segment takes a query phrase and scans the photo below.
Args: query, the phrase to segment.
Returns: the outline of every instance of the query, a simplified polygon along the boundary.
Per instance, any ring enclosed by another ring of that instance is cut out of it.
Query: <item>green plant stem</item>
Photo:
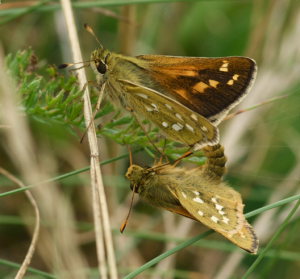
[[[0,194],[0,197],[2,197],[6,196],[20,192],[22,192],[37,186],[47,183],[61,180],[74,175],[87,171],[90,169],[90,166],[88,166],[74,171],[63,174],[47,180],[20,188],[5,192]],[[115,157],[111,159],[107,160],[101,162],[100,165],[105,165],[121,159],[125,158],[129,156],[129,153],[125,153],[125,154]],[[140,151],[143,149],[138,149],[134,151],[132,152],[135,153]]]
[[[27,7],[29,8],[24,8],[19,11],[20,12],[12,13],[8,14],[8,17],[0,21],[0,25],[4,24],[18,18],[19,17],[30,13],[36,10],[37,10],[45,4],[51,0],[44,0],[32,6]],[[1,16],[1,12],[0,14]]]
[[[130,279],[141,273],[152,266],[169,256],[189,246],[211,234],[214,232],[212,229],[193,238],[183,242],[177,246],[170,250],[162,254],[148,262],[134,271],[125,276],[123,279]],[[248,217],[256,215],[263,212],[283,205],[296,200],[300,199],[300,193],[299,195],[295,195],[266,206],[248,213],[244,216]],[[260,258],[262,253],[264,256],[271,245],[282,231],[285,227],[285,226],[289,221],[292,215],[293,215],[300,203],[300,201],[298,201],[296,205],[289,215],[285,221],[280,227],[270,242],[261,254],[258,258]],[[15,267],[19,267],[19,265],[5,260],[0,260],[0,263],[6,265]],[[44,272],[31,268],[30,271],[34,273],[38,272],[41,274]],[[57,278],[50,274],[45,273],[48,277],[46,278]],[[102,164],[107,162],[105,160]],[[125,154],[121,156],[128,155]],[[253,268],[254,269],[255,265]]]
[[[127,5],[140,4],[170,3],[179,2],[196,2],[205,1],[203,0],[109,0],[103,1],[89,1],[85,2],[81,1],[72,3],[72,7],[82,9],[86,8],[103,7],[123,6]],[[0,16],[14,14],[21,15],[27,13],[28,8],[14,8],[10,9],[0,10]],[[58,4],[54,4],[50,5],[46,5],[38,7],[37,11],[47,12],[59,10],[62,7]],[[41,4],[36,4],[39,5]]]
[[[298,194],[278,201],[269,205],[264,206],[258,209],[257,209],[245,214],[245,217],[248,218],[249,218],[263,212],[280,206],[294,201],[300,199],[300,194]]]
[[[49,273],[44,272],[34,268],[29,267],[28,270],[28,272],[32,272],[34,274],[38,275],[43,276],[43,278],[57,279],[57,277]],[[7,266],[8,266],[16,268],[20,268],[21,266],[22,265],[6,260],[0,259],[0,264]]]
[[[271,247],[273,244],[289,223],[290,220],[297,210],[300,204],[300,200],[299,199],[285,220],[279,227],[276,232],[268,243],[267,245],[259,255],[257,258],[249,268],[242,278],[243,279],[245,279],[249,277],[249,276],[260,262],[261,262],[267,252]]]
[[[148,262],[129,274],[124,277],[123,279],[128,279],[133,278],[139,274],[152,266],[157,263],[169,256],[179,251],[188,246],[189,246],[203,238],[213,233],[212,229],[195,237],[184,242],[164,253],[156,257]]]
[[[131,231],[127,230],[123,235],[129,236],[133,238],[152,240],[159,242],[165,243],[170,242],[181,243],[185,240],[182,238],[171,237],[162,233],[157,233],[146,231]],[[209,240],[205,239],[201,239],[201,240],[193,244],[194,245],[201,248],[206,248],[211,250],[215,250],[227,252],[232,252],[237,248],[226,240],[222,241],[209,239]],[[271,258],[279,258],[283,260],[294,261],[300,261],[300,253],[292,251],[284,250],[280,250],[279,254],[277,250],[273,249],[268,251],[266,257]],[[114,234],[118,235],[120,233],[118,228],[113,230]]]

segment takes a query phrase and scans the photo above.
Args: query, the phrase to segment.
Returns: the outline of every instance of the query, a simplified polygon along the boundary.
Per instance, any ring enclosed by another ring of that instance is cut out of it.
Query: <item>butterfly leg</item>
[[[166,156],[163,152],[158,149],[158,148],[154,143],[150,137],[148,133],[141,122],[140,122],[133,109],[127,107],[126,109],[131,112],[131,113],[134,117],[137,122],[145,134],[151,144],[158,153],[162,155],[160,156],[166,157]]]
[[[194,152],[190,150],[194,147],[190,147],[189,150],[182,155],[177,159],[174,161],[173,165],[174,167],[183,159],[192,155]]]
[[[167,141],[165,137],[164,140],[164,145],[163,143],[162,153],[166,156],[164,156],[167,162],[168,164],[169,162],[169,161],[167,157],[164,152],[166,147]],[[158,162],[159,165],[162,165],[163,163],[163,158],[164,160],[163,156],[161,156]]]

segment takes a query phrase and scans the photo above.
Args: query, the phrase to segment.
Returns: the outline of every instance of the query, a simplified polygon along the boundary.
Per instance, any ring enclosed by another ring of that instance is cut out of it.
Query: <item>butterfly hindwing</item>
[[[146,73],[151,76],[156,87],[153,89],[160,88],[162,93],[174,98],[179,102],[207,118],[214,123],[218,124],[231,108],[238,104],[249,91],[256,76],[256,64],[254,60],[246,57],[222,57],[218,58],[190,57],[182,57],[151,55],[143,55],[136,57],[144,62]]]
[[[198,185],[198,188],[188,187],[174,189],[174,192],[182,206],[198,221],[220,233],[232,242],[244,249],[252,253],[256,253],[258,246],[257,238],[251,226],[244,217],[243,210],[244,205],[243,205],[241,197],[239,193],[224,184],[213,187],[211,184],[210,187]]]
[[[146,119],[148,119],[159,127],[170,138],[176,141],[184,143],[191,146],[197,144],[197,149],[205,145],[213,145],[217,143],[219,138],[218,133],[218,129],[204,117],[192,111],[188,108],[182,105],[176,101],[169,98],[152,89],[136,84],[126,80],[120,80],[120,82],[126,83],[126,102],[130,107],[131,111],[137,115],[141,115]]]

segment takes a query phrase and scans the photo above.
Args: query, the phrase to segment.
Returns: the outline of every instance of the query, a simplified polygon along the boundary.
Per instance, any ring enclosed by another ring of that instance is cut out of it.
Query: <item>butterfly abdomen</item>
[[[221,180],[225,172],[225,165],[227,160],[224,154],[224,147],[219,144],[217,144],[213,146],[207,146],[203,149],[204,153],[207,158],[207,162],[203,168],[203,176],[208,178],[210,180],[217,181]]]

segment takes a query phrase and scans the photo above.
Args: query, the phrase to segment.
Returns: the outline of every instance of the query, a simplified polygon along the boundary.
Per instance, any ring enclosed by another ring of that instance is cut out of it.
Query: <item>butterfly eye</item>
[[[95,62],[96,64],[97,71],[101,74],[105,74],[107,70],[107,67],[105,63],[104,63],[100,60],[99,60]]]

